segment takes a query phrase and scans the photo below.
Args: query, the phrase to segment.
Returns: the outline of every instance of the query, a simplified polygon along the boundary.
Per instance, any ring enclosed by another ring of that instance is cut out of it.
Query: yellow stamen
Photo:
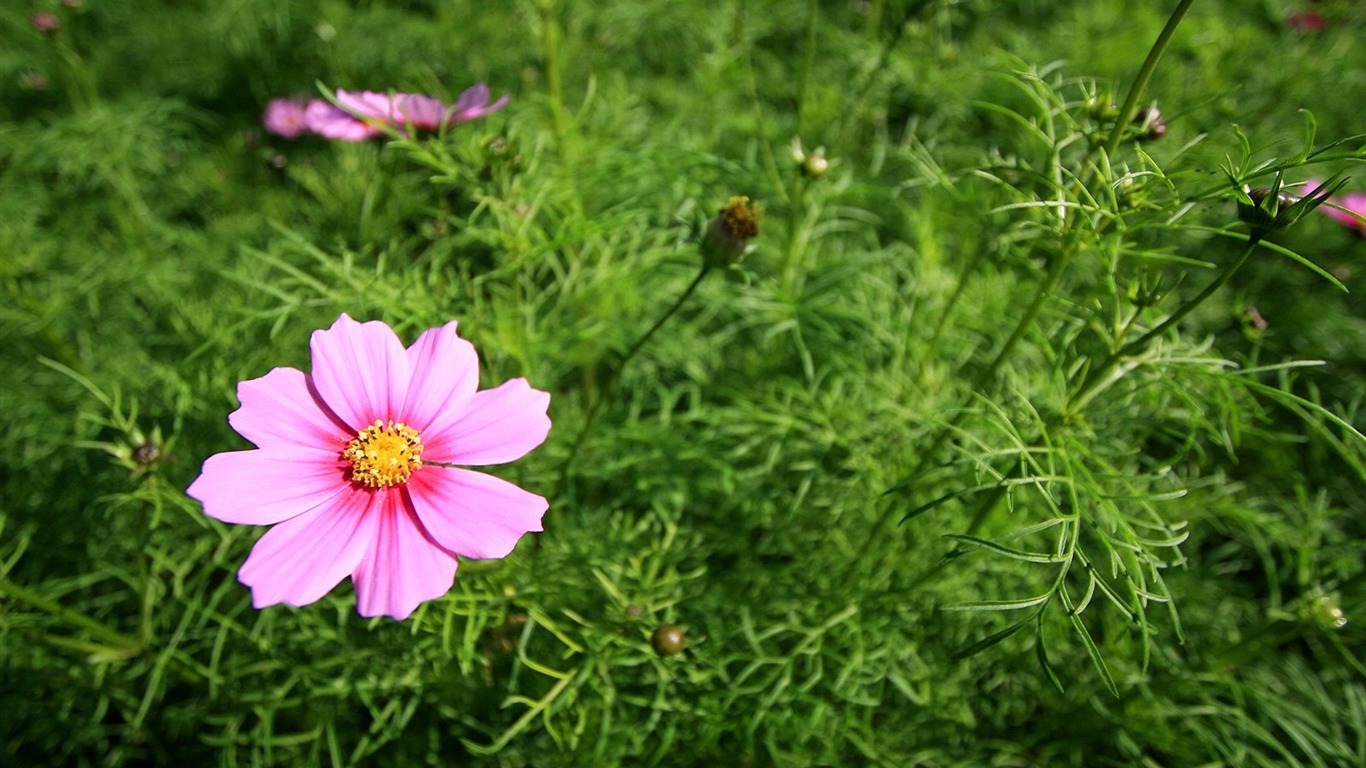
[[[365,428],[347,446],[342,455],[352,463],[352,479],[373,488],[378,488],[405,483],[414,471],[422,466],[420,455],[423,449],[418,431],[401,423],[377,421]]]
[[[727,234],[731,237],[740,240],[748,240],[758,235],[759,209],[750,200],[747,196],[732,196],[719,213]]]

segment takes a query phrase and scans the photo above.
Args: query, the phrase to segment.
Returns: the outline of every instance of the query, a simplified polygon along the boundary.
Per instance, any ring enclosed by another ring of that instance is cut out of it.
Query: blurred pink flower
[[[306,105],[305,118],[308,130],[326,138],[356,142],[364,141],[382,134],[377,126],[368,124],[328,102],[320,100],[312,100]]]
[[[1354,230],[1366,238],[1366,222],[1358,217],[1366,217],[1366,193],[1358,192],[1333,197],[1321,205],[1317,209],[1347,228]],[[1309,179],[1302,185],[1302,189],[1306,191],[1313,190],[1322,183],[1316,179]]]
[[[31,19],[31,25],[35,30],[46,33],[53,33],[60,29],[61,25],[60,19],[56,14],[48,12],[40,12],[32,14]]]
[[[296,138],[310,131],[306,116],[306,104],[300,100],[283,98],[269,100],[262,116],[262,125],[269,132],[290,139]]]
[[[1322,31],[1326,26],[1326,21],[1323,15],[1315,11],[1302,11],[1289,13],[1284,21],[1288,28],[1314,32]]]
[[[428,95],[401,93],[390,94],[368,91],[357,92],[337,90],[337,105],[343,113],[370,131],[365,138],[379,134],[385,126],[394,128],[404,135],[411,135],[409,129],[432,131],[483,117],[503,107],[509,101],[506,95],[490,105],[490,90],[482,83],[469,88],[460,95],[454,105],[448,106],[437,98]],[[362,130],[350,126],[334,129],[338,138],[354,135],[362,135]],[[334,114],[319,121],[321,125],[332,126],[338,119]]]
[[[343,313],[331,328],[313,333],[311,373],[283,367],[238,385],[241,407],[229,416],[231,427],[258,447],[212,455],[186,493],[202,502],[206,514],[227,523],[273,526],[258,540],[237,577],[252,590],[255,608],[283,602],[298,607],[318,600],[350,574],[360,615],[405,619],[423,601],[439,597],[452,587],[458,557],[501,558],[509,554],[524,532],[539,531],[547,500],[491,475],[446,465],[488,465],[517,460],[543,442],[550,428],[547,393],[531,388],[525,379],[513,379],[493,389],[478,391],[478,358],[471,344],[457,336],[455,321],[425,332],[406,350],[394,332],[382,322],[358,323]]]

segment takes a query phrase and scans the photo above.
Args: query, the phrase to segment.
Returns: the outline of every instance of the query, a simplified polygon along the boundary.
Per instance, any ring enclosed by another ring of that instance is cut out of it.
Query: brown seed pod
[[[686,632],[682,627],[672,624],[665,624],[657,628],[652,635],[652,644],[657,653],[662,656],[670,656],[679,654],[686,648]]]

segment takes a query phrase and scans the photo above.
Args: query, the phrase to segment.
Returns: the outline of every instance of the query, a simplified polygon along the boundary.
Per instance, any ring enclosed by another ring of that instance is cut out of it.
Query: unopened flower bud
[[[147,442],[139,445],[134,449],[132,457],[135,463],[140,466],[145,467],[158,462],[162,456],[162,450],[160,445],[155,442]]]
[[[657,628],[652,636],[652,644],[657,653],[662,656],[672,656],[680,653],[686,648],[686,633],[682,627],[672,624],[665,624]]]
[[[1133,122],[1138,125],[1141,132],[1137,136],[1138,140],[1154,140],[1162,138],[1167,132],[1167,126],[1159,109],[1155,106],[1139,109],[1134,118]]]
[[[701,242],[701,250],[704,261],[709,267],[724,267],[737,263],[745,255],[750,240],[757,236],[760,211],[747,196],[733,196],[710,222]]]
[[[1299,198],[1284,192],[1278,192],[1273,199],[1271,190],[1266,188],[1245,188],[1244,191],[1251,202],[1238,201],[1238,217],[1255,230],[1273,230],[1282,228],[1289,223],[1283,213],[1297,203]]]
[[[1118,114],[1118,107],[1108,97],[1094,96],[1087,100],[1086,105],[1087,113],[1092,117],[1098,120],[1114,120]]]
[[[820,178],[829,170],[829,160],[825,157],[823,148],[818,148],[805,158],[801,165],[802,172],[811,178]]]
[[[1338,630],[1347,625],[1348,621],[1340,605],[1337,594],[1321,594],[1311,600],[1304,610],[1305,617],[1311,622],[1326,630]]]
[[[804,175],[813,178],[820,178],[829,170],[829,162],[825,155],[824,147],[818,147],[809,154],[804,150],[801,143],[800,137],[794,137],[791,149],[792,158]]]
[[[1169,290],[1161,274],[1145,274],[1140,278],[1130,281],[1127,290],[1127,295],[1130,301],[1135,307],[1144,308],[1154,306],[1165,298]]]

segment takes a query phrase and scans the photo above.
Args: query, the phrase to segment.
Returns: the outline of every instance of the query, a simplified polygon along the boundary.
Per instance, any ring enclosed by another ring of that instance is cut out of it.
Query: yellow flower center
[[[733,238],[741,240],[749,240],[758,234],[759,211],[757,207],[753,205],[747,196],[732,196],[719,213],[727,234]]]
[[[418,431],[401,423],[377,421],[365,428],[347,446],[342,455],[352,463],[352,479],[373,488],[378,488],[405,483],[413,473],[423,465],[420,456],[423,448]]]

